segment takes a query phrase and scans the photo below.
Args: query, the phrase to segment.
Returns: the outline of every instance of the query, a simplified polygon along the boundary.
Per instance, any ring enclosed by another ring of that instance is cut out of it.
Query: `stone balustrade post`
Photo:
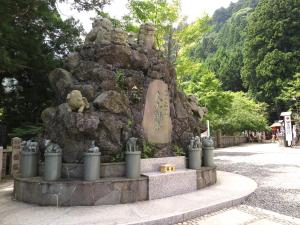
[[[217,147],[219,148],[223,148],[223,143],[221,130],[218,130],[217,133],[217,139],[216,137],[217,143]]]
[[[0,146],[0,180],[1,182],[2,174],[2,168],[3,164],[2,166],[3,158],[3,148],[4,147]]]
[[[15,137],[11,140],[12,151],[11,168],[11,173],[13,176],[14,178],[19,172],[20,164],[20,160],[21,142],[22,142],[21,138]]]

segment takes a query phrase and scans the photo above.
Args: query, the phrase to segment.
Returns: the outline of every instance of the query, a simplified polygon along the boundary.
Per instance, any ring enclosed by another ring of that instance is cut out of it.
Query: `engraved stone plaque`
[[[150,143],[154,143],[159,144],[169,143],[171,140],[172,124],[170,116],[170,111],[169,94],[168,87],[166,83],[160,80],[155,80],[150,83],[147,91],[146,100],[142,126],[143,124],[144,134],[145,136]]]

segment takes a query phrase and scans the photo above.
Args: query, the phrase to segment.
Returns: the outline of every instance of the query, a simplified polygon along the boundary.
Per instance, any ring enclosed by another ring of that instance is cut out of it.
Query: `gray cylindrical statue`
[[[100,178],[100,162],[101,152],[99,152],[99,147],[95,146],[95,142],[93,140],[92,145],[84,155],[84,180],[89,181],[91,181],[96,180]]]
[[[44,179],[47,181],[53,181],[57,180],[61,178],[62,160],[62,150],[58,144],[51,143],[48,139],[46,142],[45,158],[44,173]]]
[[[199,169],[201,168],[202,160],[202,151],[200,137],[196,136],[195,138],[193,137],[190,142],[190,144],[188,148],[189,150],[189,154],[188,158],[189,168],[192,169]]]
[[[137,142],[137,138],[132,137],[131,139],[130,137],[126,144],[125,160],[126,162],[126,177],[131,179],[135,179],[140,177],[140,169],[141,153],[142,152],[138,151],[138,147],[136,143]]]
[[[38,143],[30,140],[22,142],[20,166],[21,177],[25,178],[38,176],[37,175],[38,159]]]
[[[212,167],[215,166],[214,161],[214,143],[212,138],[210,137],[205,137],[202,142],[203,149],[204,161],[204,166]]]

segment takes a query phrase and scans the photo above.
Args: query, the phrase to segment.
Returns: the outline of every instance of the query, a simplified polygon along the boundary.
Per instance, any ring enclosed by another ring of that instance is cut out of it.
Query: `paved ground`
[[[267,210],[260,209],[245,205],[239,206],[223,210],[217,212],[185,222],[176,224],[177,225],[296,225],[300,224],[300,219],[295,218],[286,216]]]
[[[143,224],[147,220],[152,220],[154,225],[175,223],[181,221],[186,221],[180,224],[190,225],[300,225],[300,149],[281,148],[276,144],[252,144],[216,150],[216,162],[218,169],[243,175],[254,179],[258,184],[256,191],[240,206],[223,210],[187,221],[197,215],[204,214],[222,208],[218,201],[223,198],[232,205],[238,201],[229,199],[239,191],[249,188],[252,184],[246,177],[244,181],[237,181],[238,177],[231,176],[223,172],[218,172],[220,177],[216,185],[197,192],[165,199],[148,202],[141,202],[133,204],[110,206],[61,208],[49,207],[39,207],[18,202],[11,201],[11,193],[12,189],[11,182],[0,184],[0,224],[73,224],[83,225],[90,224],[133,224],[131,221],[138,221],[134,224]],[[153,216],[154,212],[161,216]],[[161,215],[167,218],[163,221]],[[134,216],[137,219],[131,220]],[[212,206],[207,208],[208,204]]]
[[[222,170],[239,174],[252,178],[258,183],[258,187],[254,193],[245,201],[243,205],[237,208],[231,208],[224,211],[220,211],[215,214],[209,215],[191,220],[180,224],[197,225],[212,225],[216,224],[220,225],[235,224],[239,225],[243,224],[260,225],[276,225],[281,224],[285,225],[294,224],[300,224],[300,208],[300,149],[295,149],[279,147],[277,143],[269,144],[249,144],[240,146],[221,149],[216,150],[215,155],[216,163],[218,166],[218,170]],[[230,217],[234,220],[228,223]],[[233,218],[241,218],[236,220]]]
[[[218,182],[214,185],[198,191],[166,198],[149,201],[138,202],[130,204],[94,206],[66,207],[56,208],[58,207],[41,207],[20,202],[12,201],[12,182],[0,183],[0,224],[4,225],[89,225],[93,224],[102,225],[130,224],[139,225],[162,225],[178,223],[195,217],[195,215],[204,215],[224,208],[238,205],[250,194],[256,189],[257,185],[253,180],[243,176],[226,172],[218,172]]]
[[[222,170],[239,174],[252,178],[258,183],[258,187],[256,190],[245,203],[247,205],[258,207],[284,214],[288,216],[292,216],[300,218],[300,149],[296,149],[279,147],[277,143],[273,143],[271,144],[254,144],[244,145],[240,147],[234,147],[221,149],[216,151],[216,162],[218,166],[218,170]]]
[[[156,200],[139,202],[129,204],[77,207],[41,207],[16,201],[12,201],[12,182],[0,183],[0,225],[94,225],[114,225],[118,224],[143,225],[164,225],[178,223],[195,217],[195,215],[203,215],[228,207],[235,206],[239,204],[256,189],[257,185],[252,179],[239,175],[231,173],[218,171],[218,183],[201,190],[189,193]]]

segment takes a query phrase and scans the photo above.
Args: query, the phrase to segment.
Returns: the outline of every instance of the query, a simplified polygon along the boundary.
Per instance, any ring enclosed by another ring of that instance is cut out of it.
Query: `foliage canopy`
[[[250,16],[245,43],[244,56],[244,65],[242,69],[242,78],[249,91],[257,100],[265,102],[270,105],[270,109],[274,117],[279,114],[286,107],[277,98],[288,84],[288,83],[299,70],[300,54],[300,2],[296,0],[261,0],[254,13]]]
[[[61,18],[56,8],[56,1],[30,0],[26,1],[20,0],[1,0],[0,15],[0,79],[2,83],[0,90],[1,97],[0,102],[0,108],[4,109],[1,119],[7,123],[9,132],[14,128],[18,127],[25,123],[30,123],[34,124],[40,121],[41,110],[51,103],[52,93],[49,87],[47,76],[50,70],[61,65],[63,57],[82,41],[79,38],[82,29],[75,20],[71,18],[64,21]]]

